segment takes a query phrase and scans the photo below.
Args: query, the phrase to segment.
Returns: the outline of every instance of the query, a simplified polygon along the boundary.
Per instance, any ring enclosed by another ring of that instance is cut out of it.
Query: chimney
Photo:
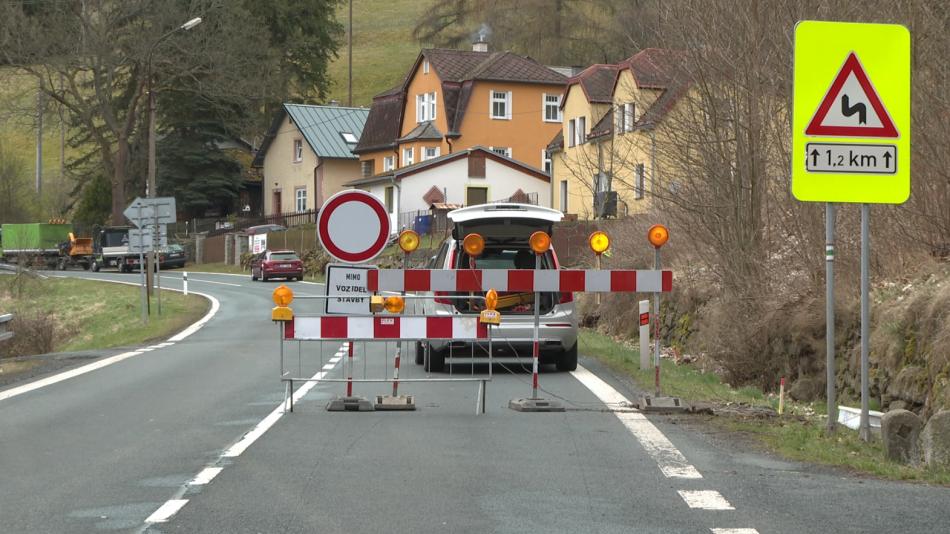
[[[329,106],[335,107],[338,107],[340,103],[338,100],[334,99],[329,101]]]
[[[488,42],[485,40],[483,35],[479,34],[475,41],[473,42],[472,47],[472,52],[488,52]]]

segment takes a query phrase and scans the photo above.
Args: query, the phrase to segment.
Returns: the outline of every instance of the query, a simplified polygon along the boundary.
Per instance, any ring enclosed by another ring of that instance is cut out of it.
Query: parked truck
[[[129,247],[129,226],[109,226],[107,227],[99,227],[94,231],[93,242],[93,253],[91,267],[93,271],[98,271],[103,268],[116,268],[122,272],[131,272],[137,267],[138,253],[131,253]]]

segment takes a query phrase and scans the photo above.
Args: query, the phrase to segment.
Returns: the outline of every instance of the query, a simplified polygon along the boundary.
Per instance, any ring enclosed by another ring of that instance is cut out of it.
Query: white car
[[[534,231],[542,230],[551,235],[554,224],[562,219],[563,214],[556,210],[531,205],[515,204],[488,204],[468,207],[452,211],[448,215],[454,226],[451,236],[445,239],[435,255],[430,258],[427,269],[535,269],[535,255],[529,247],[528,239]],[[572,293],[541,292],[539,343],[541,363],[554,363],[559,371],[571,371],[577,368],[577,321]],[[499,293],[498,309],[502,316],[501,325],[492,329],[493,349],[499,355],[532,358],[534,314],[534,293]],[[441,371],[451,348],[452,356],[463,358],[472,355],[473,346],[466,342],[432,341],[417,343],[416,363],[426,365],[428,371]],[[446,297],[469,295],[465,293],[446,294],[434,293],[431,298],[416,301],[426,316],[446,316],[479,313],[482,300],[450,299]],[[485,240],[485,251],[477,258],[470,258],[462,248],[462,240],[470,233],[480,234]],[[541,269],[559,269],[557,256],[553,248],[541,258]],[[487,342],[475,344],[475,356],[487,356]]]

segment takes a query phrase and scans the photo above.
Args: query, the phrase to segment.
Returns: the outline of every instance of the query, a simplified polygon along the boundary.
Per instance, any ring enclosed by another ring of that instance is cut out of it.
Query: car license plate
[[[281,264],[280,267],[286,269],[291,268],[291,265],[289,264]]]

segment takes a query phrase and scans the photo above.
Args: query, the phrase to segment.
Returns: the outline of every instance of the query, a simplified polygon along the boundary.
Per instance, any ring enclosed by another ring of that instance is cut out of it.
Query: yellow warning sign
[[[802,21],[795,28],[792,191],[797,199],[804,201],[870,203],[903,203],[910,195],[910,35],[905,27],[898,25]]]

